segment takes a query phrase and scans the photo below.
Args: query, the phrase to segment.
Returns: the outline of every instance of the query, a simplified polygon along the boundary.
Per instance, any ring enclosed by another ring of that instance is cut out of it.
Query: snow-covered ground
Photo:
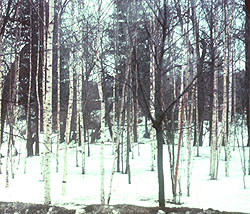
[[[202,208],[211,208],[223,211],[235,211],[250,213],[250,176],[245,176],[246,184],[246,189],[244,189],[242,168],[239,149],[236,147],[235,151],[232,151],[232,159],[230,165],[230,177],[225,177],[224,157],[224,149],[222,149],[219,176],[218,180],[210,180],[209,175],[209,158],[210,148],[205,144],[200,150],[200,157],[193,157],[192,161],[191,197],[187,197],[186,184],[186,176],[187,156],[186,147],[181,147],[182,153],[180,178],[181,180],[181,194],[180,201],[184,206]],[[56,174],[55,160],[55,156],[53,152],[52,158],[51,173],[52,173],[51,182],[52,203],[56,205],[74,208],[81,206],[100,203],[100,144],[93,144],[91,147],[91,156],[86,158],[86,175],[81,175],[81,167],[76,167],[75,150],[72,146],[69,151],[68,172],[66,196],[61,195],[64,150],[62,144],[60,151],[60,165],[59,172]],[[140,156],[138,156],[138,146],[134,147],[134,159],[130,160],[131,168],[132,184],[128,184],[128,175],[119,173],[115,173],[111,199],[111,204],[130,204],[146,206],[157,206],[158,192],[157,171],[150,171],[151,162],[150,145],[148,139],[141,138],[140,151]],[[42,176],[40,172],[40,157],[27,158],[27,171],[25,175],[23,172],[23,158],[21,155],[21,160],[14,180],[10,179],[10,184],[9,188],[5,188],[5,158],[2,159],[3,163],[2,168],[3,172],[0,176],[0,201],[14,201],[38,203],[43,203],[43,187]],[[109,191],[109,187],[113,157],[111,143],[105,144],[105,190],[106,200]],[[165,188],[166,200],[172,200],[172,196],[168,154],[167,145],[164,145],[164,162]],[[248,148],[246,148],[246,157],[248,157]],[[79,152],[79,165],[81,165],[80,158],[81,157]],[[168,204],[165,206],[176,206],[178,205]],[[195,154],[196,147],[193,148]]]

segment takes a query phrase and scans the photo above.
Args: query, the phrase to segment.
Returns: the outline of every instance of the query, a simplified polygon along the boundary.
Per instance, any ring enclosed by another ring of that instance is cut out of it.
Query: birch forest
[[[35,170],[41,174],[43,204],[54,204],[52,174],[56,175],[60,181],[60,187],[57,191],[63,198],[68,195],[71,178],[71,169],[81,177],[82,182],[88,178],[90,172],[94,170],[97,181],[96,204],[109,205],[115,198],[115,178],[120,174],[127,179],[119,181],[119,185],[132,185],[136,177],[134,162],[141,157],[140,163],[146,165],[147,170],[155,174],[157,186],[156,206],[164,208],[169,203],[179,205],[183,195],[191,197],[193,188],[197,185],[193,171],[194,163],[200,158],[207,158],[207,164],[200,167],[206,169],[208,182],[228,178],[232,175],[235,154],[241,158],[237,166],[240,173],[242,188],[249,190],[250,186],[250,1],[234,0],[0,0],[0,178],[1,182],[6,190],[18,180],[17,174],[26,175],[30,170],[29,165],[32,160],[38,160]],[[95,153],[97,157],[96,165],[89,165],[89,160]],[[143,146],[148,146],[148,154],[144,153]],[[110,162],[110,170],[107,171],[107,158]],[[166,191],[171,191],[171,197],[166,196]],[[208,151],[207,156],[202,155],[204,150]],[[130,194],[137,194],[135,189]],[[150,184],[143,188],[151,188]]]

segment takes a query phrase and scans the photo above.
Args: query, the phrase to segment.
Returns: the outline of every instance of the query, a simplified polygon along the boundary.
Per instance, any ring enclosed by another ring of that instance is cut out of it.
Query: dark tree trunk
[[[160,126],[156,128],[156,132],[157,146],[157,166],[158,176],[159,194],[159,206],[161,207],[165,207],[165,196],[164,179],[163,162],[163,146],[164,142],[163,135],[162,127]]]
[[[36,137],[35,151],[35,155],[38,156],[39,156],[39,140],[38,136],[40,135],[36,134],[35,138]]]
[[[148,118],[149,117],[145,116],[145,131],[144,138],[150,138],[150,134],[148,128]]]
[[[158,69],[156,69],[155,76],[155,115],[156,119],[154,125],[155,131],[156,129],[157,150],[157,167],[158,175],[159,195],[159,206],[161,207],[165,207],[165,197],[164,180],[163,159],[163,146],[164,142],[162,126],[163,124],[163,113],[162,108],[163,110],[162,95],[162,67],[163,63],[162,62],[162,58],[159,59]]]
[[[199,128],[198,127],[199,133],[197,133],[199,138],[199,146],[202,146],[203,144],[202,138],[203,136],[203,124],[204,116],[205,100],[204,102],[205,97],[204,86],[205,84],[203,72],[203,66],[206,54],[206,43],[203,39],[202,42],[202,54],[200,58],[199,53],[200,51],[198,47],[197,54],[198,57],[199,55],[198,72],[198,120],[197,120]],[[197,39],[198,41],[199,37],[199,35]]]
[[[30,130],[29,133],[29,137],[28,138],[26,148],[27,146],[27,157],[30,157],[34,155],[33,146],[34,142],[31,136],[30,135]]]

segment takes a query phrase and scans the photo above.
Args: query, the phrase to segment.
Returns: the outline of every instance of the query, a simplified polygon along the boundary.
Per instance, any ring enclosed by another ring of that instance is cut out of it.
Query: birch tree
[[[150,56],[150,112],[152,116],[155,116],[155,110],[154,106],[155,100],[154,101],[155,89],[155,58],[154,60],[155,54],[154,52],[155,48],[153,42],[154,41],[151,41]],[[150,126],[150,133],[151,151],[151,171],[153,171],[155,170],[155,166],[154,162],[155,158],[155,129],[154,131],[152,120]],[[151,22],[152,28],[153,29],[153,22]],[[153,30],[152,31],[153,34]]]
[[[84,72],[83,66],[82,64],[82,69],[78,79],[77,87],[78,99],[78,122],[79,124],[78,129],[79,139],[81,139],[82,157],[81,156],[82,168],[82,174],[85,174],[85,158],[86,160],[85,153],[85,146],[84,129],[84,124],[83,107],[83,96],[82,87],[82,83]]]
[[[33,26],[32,19],[32,6],[30,1],[29,6],[30,15],[29,22],[30,27],[29,42],[29,66],[28,85],[28,89],[26,113],[26,136],[27,144],[26,142],[27,148],[26,146],[27,154],[26,156],[29,156],[33,155],[32,152],[33,150],[31,140],[31,125],[30,110],[31,112],[30,105],[31,96],[32,78],[32,33],[33,29],[32,24]],[[24,159],[24,173],[26,173],[26,157]]]
[[[111,199],[112,189],[113,181],[115,170],[115,163],[118,156],[119,149],[121,141],[121,130],[122,118],[122,114],[124,111],[124,106],[126,83],[127,83],[130,69],[132,52],[132,48],[129,43],[128,45],[129,47],[129,51],[126,56],[127,62],[126,60],[125,71],[124,77],[126,78],[121,83],[122,88],[121,93],[121,100],[120,109],[118,110],[117,117],[117,131],[116,135],[115,152],[113,159],[112,169],[111,174],[109,189],[107,204],[109,204]],[[129,32],[127,27],[126,25],[125,33],[126,41],[129,41],[128,36]]]
[[[6,165],[5,169],[6,173],[6,178],[5,187],[8,188],[9,186],[9,176],[10,172],[9,165],[10,163],[11,167],[12,175],[14,175],[13,167],[12,148],[14,145],[14,130],[15,114],[14,116],[15,110],[15,106],[16,92],[17,94],[16,88],[17,82],[16,84],[17,79],[16,77],[19,69],[18,66],[19,65],[18,60],[17,46],[18,40],[17,35],[18,37],[18,26],[16,26],[16,28],[15,32],[16,38],[14,47],[15,57],[14,67],[9,76],[9,78],[10,88],[14,88],[10,91],[10,102],[8,103],[9,111],[8,120],[9,118],[9,132],[7,148],[6,161]],[[18,8],[17,6],[16,13],[16,18],[18,18]]]
[[[183,44],[184,48],[182,50],[182,57],[186,56],[186,60],[184,64],[182,61],[183,66],[182,67],[180,76],[181,80],[180,90],[180,94],[185,94],[180,98],[179,105],[180,107],[178,113],[179,127],[179,131],[178,136],[179,134],[176,162],[174,180],[174,195],[173,202],[176,203],[177,197],[177,180],[178,182],[180,172],[179,171],[180,165],[181,151],[181,147],[183,132],[184,120],[187,100],[188,96],[187,92],[184,93],[184,88],[188,86],[189,70],[189,50],[190,46],[189,35],[189,1],[187,1],[187,5],[185,3],[185,7],[187,6],[187,19],[185,24],[185,20],[182,16],[181,11],[181,7],[180,2],[175,2],[176,6],[177,14],[179,19],[181,30],[183,37]],[[188,164],[187,168],[188,172],[187,183],[187,190],[189,195],[190,187],[190,176],[191,152],[191,148],[192,150],[189,140],[191,141],[191,139],[188,139]],[[192,137],[191,136],[191,131],[187,134],[189,134],[188,138]]]
[[[218,1],[216,0],[212,2],[212,5],[214,5],[214,9],[212,9],[212,14],[210,14],[214,16],[213,36],[214,42],[213,46],[214,56],[214,62],[213,81],[213,91],[214,93],[212,111],[212,128],[211,133],[212,135],[210,153],[210,175],[212,180],[214,180],[216,175],[216,167],[215,169],[216,164],[216,160],[217,154],[216,155],[217,141],[217,130],[218,114],[217,110],[218,104],[218,54],[217,47],[218,41],[217,43],[218,35],[217,26],[218,22],[217,18],[218,14],[217,15],[218,11],[217,9]]]
[[[57,0],[56,8],[57,10],[57,42],[56,46],[57,58],[56,64],[57,62],[57,139],[56,158],[56,172],[60,171],[59,170],[59,150],[61,131],[61,124],[60,119],[61,107],[61,97],[60,99],[61,92],[60,88],[61,90],[60,84],[61,86],[61,81],[60,74],[61,76],[60,67],[60,54],[61,56],[60,49],[60,45],[61,27],[61,12],[59,12],[60,7],[61,3],[60,0]]]
[[[103,92],[102,87],[102,73],[101,69],[100,52],[100,46],[101,26],[101,14],[102,0],[98,0],[97,3],[98,10],[97,13],[97,32],[96,51],[96,64],[98,79],[98,91],[101,104],[100,118],[101,126],[100,132],[101,134],[101,143],[100,162],[100,167],[101,177],[100,175],[101,181],[101,186],[100,184],[101,189],[100,194],[101,204],[105,204],[105,200],[104,183],[105,172],[104,171],[104,144],[105,138],[104,140],[105,122],[105,105]]]
[[[52,133],[52,55],[53,29],[54,23],[53,25],[54,17],[54,0],[49,0],[49,18],[48,27],[47,34],[48,32],[47,43],[47,57],[46,59],[47,63],[46,82],[47,80],[46,87],[46,96],[44,101],[45,117],[45,138],[46,136],[45,145],[45,154],[44,163],[44,203],[46,204],[50,204],[51,202],[51,190],[50,173],[51,153],[51,145],[52,141],[51,137]]]
[[[130,134],[132,129],[132,125],[131,127],[133,117],[130,116],[133,114],[133,111],[131,111],[132,107],[131,98],[131,94],[130,89],[127,89],[128,93],[127,98],[127,110],[126,114],[127,126],[127,133],[126,150],[126,168],[125,173],[129,174],[128,175],[128,184],[131,184],[131,178],[130,161],[131,143],[131,139]],[[129,80],[131,81],[131,79],[129,76]],[[131,73],[130,74],[131,76]]]
[[[38,146],[41,142],[40,141],[41,123],[41,102],[39,92],[41,91],[39,85],[39,72],[41,67],[40,61],[42,61],[42,48],[41,48],[43,44],[42,41],[42,19],[40,15],[41,15],[41,4],[39,1],[37,4],[40,18],[38,18],[37,29],[38,29],[37,36],[37,65],[36,70],[35,81],[36,95],[35,93],[36,99],[37,111],[36,126],[37,130],[36,131],[36,138]],[[40,155],[40,147],[39,145],[37,149],[36,147],[36,155]]]
[[[113,103],[112,104],[112,115],[113,113],[112,118],[112,155],[114,155],[115,139],[115,134],[114,130],[115,126],[114,128],[115,123],[116,107],[115,97],[116,95],[116,82],[115,77],[113,82],[112,97],[113,95],[112,99]]]
[[[69,91],[68,104],[68,108],[66,122],[65,135],[65,139],[64,158],[64,166],[62,184],[62,195],[65,196],[66,194],[67,172],[68,174],[68,151],[70,136],[70,131],[72,114],[73,104],[73,58],[71,50],[70,53],[69,64],[70,62],[69,69]]]
[[[199,157],[199,154],[200,140],[202,137],[202,131],[203,127],[202,123],[201,112],[199,115],[199,87],[202,76],[201,69],[201,64],[199,43],[199,27],[196,14],[197,8],[197,4],[193,1],[191,1],[192,15],[193,28],[194,46],[194,56],[193,54],[194,62],[194,76],[198,76],[197,79],[195,86],[195,92],[194,90],[195,96],[194,94],[195,102],[195,119],[196,121],[195,134],[196,139],[195,140],[197,148],[197,157]]]
[[[247,116],[247,120],[248,138],[249,153],[248,168],[248,175],[250,175],[250,5],[249,1],[245,1],[246,16],[245,19],[246,19],[245,26],[245,42],[246,64],[245,62],[246,70],[245,74],[246,88],[246,92],[247,98],[246,102]]]
[[[190,102],[187,103],[188,112],[189,114],[189,118],[187,118],[188,122],[188,133],[187,146],[188,152],[187,171],[187,195],[190,196],[191,177],[192,171],[191,165],[192,161],[192,126],[193,118],[194,102],[194,98],[195,88],[192,88],[191,91],[191,97]],[[191,10],[190,6],[190,2],[188,1],[187,5],[188,9],[187,14],[187,18],[186,29],[187,27],[186,42],[187,49],[186,58],[186,87],[189,83],[189,76],[193,75],[191,74],[189,74],[190,64],[190,42],[189,33],[190,29],[189,28],[190,10]],[[196,76],[197,72],[196,55],[196,51],[194,51],[194,73]],[[187,96],[188,98],[188,93]]]
[[[226,151],[225,158],[226,156],[225,162],[226,160],[225,167],[225,174],[228,178],[229,174],[229,165],[231,157],[231,153],[230,146],[231,148],[232,128],[232,122],[233,122],[232,118],[232,114],[233,106],[232,108],[233,99],[232,101],[233,95],[233,70],[232,65],[233,67],[232,54],[232,24],[234,9],[234,0],[232,0],[232,3],[231,8],[228,0],[225,0],[223,3],[224,12],[225,20],[225,33],[226,31],[225,39],[227,44],[226,48],[227,52],[228,75],[228,96],[227,94],[228,100],[228,121],[227,119],[228,125],[228,131],[227,138],[225,146],[225,153]]]
[[[134,98],[133,115],[133,139],[133,143],[134,145],[130,147],[133,151],[133,148],[137,143],[138,145],[138,156],[140,155],[140,151],[138,139],[138,112],[139,108],[138,103],[138,70],[139,72],[138,65],[138,32],[137,20],[138,18],[138,4],[137,0],[135,2],[135,18],[136,22],[134,40],[135,45],[134,46],[135,61],[135,65],[134,84],[135,88],[134,91],[134,95],[133,100]],[[133,152],[132,153],[132,159],[133,157]]]
[[[69,86],[68,105],[67,114],[65,132],[65,139],[64,158],[64,166],[62,184],[62,195],[65,196],[66,194],[67,175],[68,173],[68,150],[70,138],[71,123],[73,107],[73,96],[74,92],[73,79],[73,65],[74,61],[73,54],[73,48],[72,43],[73,45],[73,39],[72,41],[73,34],[71,36],[70,43],[69,62]],[[73,33],[73,29],[74,21],[73,17],[74,13],[74,1],[72,0],[71,3],[72,9],[72,13],[71,32]]]
[[[226,120],[227,114],[226,116],[227,110],[227,96],[228,98],[227,89],[227,82],[228,66],[227,59],[228,61],[227,48],[227,34],[228,28],[226,24],[225,25],[223,35],[223,88],[222,93],[223,93],[222,112],[221,127],[221,131],[219,134],[219,142],[217,154],[217,160],[215,172],[216,173],[215,178],[216,179],[218,179],[219,166],[220,158],[221,148],[223,141],[228,141],[226,138]],[[226,23],[227,19],[226,8],[225,10],[226,5],[224,3],[223,6],[224,23]],[[225,145],[226,147],[229,142],[226,142]]]

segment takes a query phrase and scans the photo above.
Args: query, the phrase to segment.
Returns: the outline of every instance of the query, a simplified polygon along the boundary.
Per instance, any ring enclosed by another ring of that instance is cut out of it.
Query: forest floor
[[[244,214],[239,212],[222,212],[217,210],[209,209],[205,210],[196,208],[178,207],[180,208],[172,207],[161,208],[157,207],[146,207],[130,205],[125,205],[127,204],[105,206],[101,205],[91,205],[76,210],[63,208],[56,206],[51,206],[39,204],[24,203],[18,202],[0,202],[0,213],[3,214]]]

